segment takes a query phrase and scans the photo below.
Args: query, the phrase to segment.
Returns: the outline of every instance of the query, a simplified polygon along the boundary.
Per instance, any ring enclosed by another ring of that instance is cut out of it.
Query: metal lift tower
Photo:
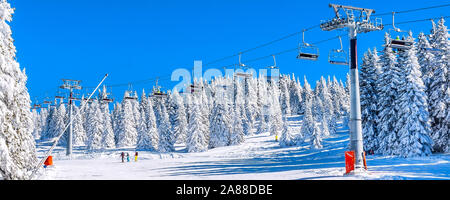
[[[73,105],[73,100],[78,100],[76,97],[75,99],[73,95],[73,91],[74,89],[79,90],[81,90],[80,82],[82,82],[80,80],[62,79],[63,83],[64,84],[59,87],[62,89],[67,89],[70,91],[70,95],[68,100],[69,110],[69,120],[70,124],[69,127],[69,131],[67,139],[67,144],[66,155],[70,156],[72,153],[72,123],[71,123],[73,119],[72,118],[73,108],[72,103]]]
[[[381,19],[375,19],[375,23],[370,20],[371,14],[376,12],[372,9],[367,9],[341,5],[329,4],[329,7],[333,8],[335,13],[335,17],[328,21],[321,21],[320,28],[325,31],[330,31],[340,29],[347,28],[350,41],[350,78],[351,82],[350,91],[350,102],[351,106],[350,115],[350,147],[355,153],[355,171],[360,171],[364,169],[363,160],[363,143],[361,119],[360,94],[359,89],[359,83],[357,57],[357,33],[366,33],[372,31],[383,30]],[[344,13],[343,17],[340,13]],[[357,16],[354,15],[355,12]]]

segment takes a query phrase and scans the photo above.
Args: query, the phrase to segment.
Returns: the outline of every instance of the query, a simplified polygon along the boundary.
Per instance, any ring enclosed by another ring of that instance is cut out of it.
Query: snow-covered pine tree
[[[397,120],[397,111],[395,108],[395,103],[397,102],[398,94],[398,84],[403,81],[401,79],[402,75],[398,65],[396,57],[391,47],[386,45],[380,58],[380,61],[382,66],[381,70],[382,72],[377,80],[378,94],[378,102],[377,106],[378,110],[378,119],[377,124],[379,147],[375,152],[386,155],[391,155],[393,147],[398,144],[397,135],[395,131],[395,124]],[[390,36],[387,32],[385,35],[385,44],[388,44]]]
[[[336,126],[337,120],[334,111],[333,103],[331,97],[331,95],[328,88],[328,85],[323,77],[321,77],[320,81],[316,86],[315,92],[317,97],[321,99],[320,103],[322,104],[320,108],[320,114],[318,117],[318,119],[326,120],[326,122],[321,124],[327,124],[327,128],[323,130],[323,134],[324,136],[328,136],[330,134],[334,134],[336,131],[337,124]]]
[[[76,146],[82,146],[86,145],[87,137],[86,130],[84,129],[82,117],[84,115],[80,113],[81,111],[79,107],[75,105],[73,105],[73,129],[73,145]]]
[[[0,3],[0,68],[0,177],[7,179],[28,179],[30,170],[33,168],[37,160],[36,156],[35,143],[33,138],[31,129],[32,125],[30,107],[30,97],[26,86],[27,78],[25,70],[21,70],[19,64],[15,59],[16,50],[13,41],[11,28],[8,23],[12,20],[12,15],[14,10],[6,0],[1,0]]]
[[[186,138],[187,126],[187,122],[185,109],[183,100],[181,96],[179,95],[178,91],[174,90],[174,92],[170,94],[168,101],[169,120],[172,127],[173,132],[175,141],[172,143],[176,143],[177,141],[181,142],[185,142]]]
[[[173,133],[171,127],[169,119],[169,116],[167,112],[166,106],[163,104],[160,105],[161,110],[160,117],[160,123],[158,127],[159,134],[158,141],[158,151],[161,152],[171,152],[175,150],[174,143],[175,141]]]
[[[156,151],[158,147],[158,136],[159,136],[157,128],[156,119],[153,108],[152,101],[146,97],[144,91],[141,97],[140,108],[141,106],[141,119],[142,119],[139,123],[138,134],[137,149],[143,150]]]
[[[273,83],[268,87],[270,87],[270,91],[271,95],[269,98],[270,102],[269,103],[269,111],[268,109],[269,115],[269,123],[270,131],[269,131],[271,135],[274,135],[278,136],[281,134],[282,124],[283,120],[282,119],[283,116],[281,107],[279,99],[280,92],[278,88],[278,84],[277,83]]]
[[[215,97],[212,112],[210,118],[210,131],[209,148],[214,148],[218,147],[227,146],[230,139],[229,139],[232,128],[231,125],[232,120],[229,111],[229,106],[231,102],[226,98],[218,98],[224,96],[220,95]],[[193,104],[194,105],[197,103],[194,101]],[[194,100],[198,101],[194,97],[193,101]]]
[[[431,155],[432,145],[433,143],[430,137],[431,130],[429,122],[429,118],[427,101],[427,97],[425,91],[425,87],[421,78],[420,66],[416,56],[416,48],[414,42],[412,46],[412,47],[402,52],[402,58],[399,63],[405,76],[405,80],[402,85],[399,85],[399,101],[400,108],[398,111],[398,117],[396,125],[398,132],[398,146],[394,146],[393,154],[402,156],[403,157],[426,156]],[[408,41],[415,42],[411,31],[409,33]]]
[[[112,120],[111,115],[109,110],[109,106],[108,102],[99,101],[100,105],[100,107],[103,123],[102,143],[102,147],[106,149],[115,148],[115,137],[112,125]]]
[[[130,101],[126,99],[125,98],[122,102],[120,111],[118,115],[117,122],[117,142],[116,147],[128,147],[136,145],[137,139],[137,132],[133,113],[132,112],[132,105]]]
[[[374,151],[378,149],[378,141],[377,120],[378,122],[377,113],[377,108],[376,106],[378,101],[377,80],[381,70],[380,61],[376,50],[375,48],[373,52],[369,49],[364,55],[363,61],[361,66],[360,75],[360,86],[361,108],[363,135],[364,151]]]
[[[156,120],[154,116],[153,109],[151,109],[151,111],[148,116],[145,112],[141,112],[141,118],[144,119],[148,117],[148,119],[139,121],[138,130],[138,139],[136,148],[137,150],[156,151],[158,147],[158,131],[156,128]]]
[[[281,134],[279,143],[281,147],[285,147],[297,145],[295,144],[297,143],[296,139],[292,134],[289,129],[288,123],[286,117],[284,117],[283,122],[283,127],[282,132]]]
[[[244,79],[244,85],[237,79],[235,79],[234,82],[234,94],[233,92],[234,97],[233,106],[229,107],[231,115],[230,114],[232,126],[235,126],[232,124],[234,124],[239,127],[233,127],[231,134],[237,132],[236,134],[240,135],[241,131],[246,135],[251,135],[252,133],[252,125],[249,120],[248,117],[253,117],[253,115],[251,114],[247,115],[248,111],[249,113],[248,107],[246,107],[247,103],[245,96],[245,94],[248,89],[245,85],[248,87],[248,83],[249,81],[248,79]],[[230,138],[230,142],[232,140],[239,140],[240,142],[240,139],[236,139]],[[231,135],[229,136],[232,137]]]
[[[207,142],[210,138],[210,118],[212,106],[209,105],[212,103],[210,103],[207,95],[205,90],[202,90],[200,94],[200,104],[204,106],[201,106],[202,111],[202,115],[201,116],[203,120],[202,119],[203,131],[204,134]],[[208,142],[203,145],[208,145]]]
[[[242,121],[242,116],[241,116],[237,113],[241,113],[241,111],[238,111],[242,108],[239,106],[235,106],[234,115],[233,113],[232,120],[232,127],[229,138],[229,145],[238,145],[244,142],[244,130]]]
[[[322,141],[317,139],[324,137],[322,136],[329,136],[330,134],[328,123],[328,119],[326,115],[327,112],[322,100],[319,96],[314,96],[314,100],[312,106],[313,106],[312,110],[312,114],[314,118],[315,122],[314,124],[318,126],[320,131],[319,132],[313,131],[313,135],[311,139],[314,139],[318,141],[312,143],[316,145],[318,142]],[[316,83],[317,86],[321,83]],[[318,123],[319,124],[321,125],[319,127]]]
[[[257,79],[251,78],[244,80],[244,97],[243,95],[244,101],[243,110],[243,114],[246,114],[245,119],[243,118],[244,133],[247,135],[252,135],[253,133],[253,129],[255,126],[255,120],[257,117],[257,112],[258,108],[257,103]]]
[[[102,148],[102,137],[104,129],[104,123],[101,109],[100,108],[99,103],[97,99],[94,99],[92,103],[90,105],[88,112],[89,112],[88,117],[86,123],[87,127],[86,131],[88,136],[87,145],[87,149],[90,150],[97,150]]]
[[[257,102],[259,109],[258,116],[256,117],[260,122],[257,128],[257,132],[258,134],[266,132],[268,132],[270,127],[269,128],[268,122],[269,104],[266,79],[265,78],[261,76],[258,80],[258,104]]]
[[[299,136],[296,137],[297,143],[301,143],[308,139],[309,139],[310,142],[312,147],[315,148],[315,147],[320,148],[320,139],[319,135],[320,133],[320,129],[317,123],[316,122],[315,117],[313,114],[313,98],[308,97],[303,101],[304,105],[303,106],[305,110],[304,109],[304,114],[302,122],[301,130]],[[306,81],[305,84],[305,89],[306,91],[309,87],[309,83],[308,85]]]
[[[66,125],[67,120],[66,108],[64,104],[59,104],[56,110],[56,113],[53,115],[51,131],[51,138],[57,139],[55,138],[58,137],[64,129]],[[58,142],[58,145],[65,146],[65,145],[67,141],[66,136],[67,138],[68,131],[66,131],[63,135]]]
[[[421,32],[418,37],[417,48],[417,56],[420,67],[421,65],[422,79],[426,88],[426,92],[429,97],[431,93],[430,88],[430,84],[433,73],[436,67],[435,68],[436,63],[435,56],[432,51],[429,50],[433,48],[432,47],[427,38],[423,32]]]
[[[303,112],[303,110],[301,106],[302,104],[302,87],[299,81],[295,79],[295,75],[293,73],[292,75],[292,80],[290,80],[289,87],[290,99],[290,103],[291,113],[294,114],[302,114]]]
[[[199,101],[198,97],[194,97],[193,95],[188,95],[186,101],[186,102],[189,106],[190,111],[188,112],[189,116],[188,127],[186,142],[186,148],[188,152],[202,152],[207,150],[208,149],[207,142],[205,135],[203,131],[203,127],[202,122],[203,120],[201,116],[201,105]]]
[[[289,115],[291,114],[290,101],[290,96],[288,86],[288,76],[284,75],[279,79],[280,91],[279,89],[280,95],[279,100],[283,116],[284,115]]]
[[[331,82],[330,84],[329,91],[330,93],[333,105],[334,111],[333,111],[335,115],[336,119],[341,119],[343,115],[343,108],[342,108],[344,103],[343,102],[345,97],[340,87],[340,85],[335,76],[333,76],[332,84]]]
[[[115,144],[118,144],[119,133],[120,133],[119,127],[119,123],[121,111],[122,106],[121,106],[119,102],[116,102],[113,107],[112,116],[112,125],[115,138]]]
[[[432,136],[434,143],[434,151],[441,152],[450,152],[450,112],[450,75],[449,71],[450,67],[450,45],[448,29],[445,25],[445,19],[440,19],[433,35],[433,40],[430,39],[432,47],[441,50],[435,53],[436,64],[431,76],[429,88],[431,92],[429,95],[429,104],[431,120]]]

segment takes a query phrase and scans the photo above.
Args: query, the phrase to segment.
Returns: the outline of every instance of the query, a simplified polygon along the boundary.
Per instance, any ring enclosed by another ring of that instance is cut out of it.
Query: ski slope
[[[355,179],[446,179],[450,179],[450,154],[438,154],[428,157],[407,159],[395,157],[367,156],[367,162],[369,170],[367,174],[347,176],[345,175],[344,152],[347,148],[349,140],[348,131],[341,127],[336,134],[323,140],[323,148],[318,150],[310,149],[308,143],[294,147],[282,148],[269,133],[264,133],[247,137],[243,145],[217,148],[199,153],[186,153],[183,145],[177,145],[175,153],[139,152],[138,162],[134,162],[134,149],[117,149],[100,152],[86,153],[84,147],[75,147],[73,156],[69,158],[65,156],[65,148],[57,147],[54,151],[54,166],[40,171],[38,179],[46,179],[68,180],[74,179],[81,180],[85,179],[116,180],[168,179],[205,180],[211,179],[254,180],[262,179],[267,180],[313,180],[336,179],[344,180]],[[290,130],[294,133],[299,131],[301,121],[299,116],[289,117]],[[43,155],[48,148],[50,144],[41,142],[38,146],[38,155]],[[122,163],[120,157],[122,151],[130,153],[130,162]]]

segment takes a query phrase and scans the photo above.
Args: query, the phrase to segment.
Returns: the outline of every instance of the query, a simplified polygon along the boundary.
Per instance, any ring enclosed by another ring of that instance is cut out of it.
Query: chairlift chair
[[[273,69],[278,69],[277,64],[276,66],[276,62],[275,55],[272,55],[274,63],[274,65],[270,66],[269,66],[266,68]]]
[[[153,88],[151,97],[162,98],[167,96],[167,94],[161,91],[161,87],[158,84],[158,79],[156,79],[156,83],[154,87]]]
[[[128,94],[128,96],[125,96],[124,99],[131,100],[137,100],[137,96],[132,94],[130,91]]]
[[[203,87],[193,84],[192,84],[188,86],[190,87],[189,88],[191,92],[191,93],[195,93],[200,92],[203,90]]]
[[[297,59],[311,60],[314,61],[318,60],[319,54],[318,48],[311,44],[305,42],[304,39],[304,34],[305,30],[303,30],[302,33],[302,42],[303,43],[299,44],[298,51]]]
[[[391,37],[388,44],[388,47],[394,48],[400,50],[410,49],[413,44],[413,42],[409,41],[406,40],[402,38],[403,39],[398,38],[394,39]],[[402,30],[396,27],[395,26],[395,16],[394,18],[395,12],[392,12],[392,23],[393,29],[388,29],[390,30],[388,31],[392,30],[396,32],[407,32]]]
[[[343,49],[341,37],[339,36],[340,45],[340,49],[334,49],[330,50],[329,57],[328,55],[328,60],[330,64],[343,65],[349,65],[348,59],[348,55],[346,53]]]
[[[250,73],[243,71],[245,72],[235,72],[234,75],[236,77],[248,78],[252,77],[252,73]],[[249,68],[248,66],[242,63],[241,62],[241,54],[243,53],[239,53],[239,66],[238,66],[240,69],[245,70]]]

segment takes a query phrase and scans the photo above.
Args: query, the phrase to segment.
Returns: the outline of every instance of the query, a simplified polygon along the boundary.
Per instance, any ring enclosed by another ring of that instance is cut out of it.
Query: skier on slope
[[[135,162],[137,162],[138,154],[137,150],[135,153]]]
[[[125,156],[124,152],[121,152],[121,154],[122,164],[124,161],[124,156]]]
[[[131,162],[130,161],[129,153],[126,154],[127,158],[127,162]]]

